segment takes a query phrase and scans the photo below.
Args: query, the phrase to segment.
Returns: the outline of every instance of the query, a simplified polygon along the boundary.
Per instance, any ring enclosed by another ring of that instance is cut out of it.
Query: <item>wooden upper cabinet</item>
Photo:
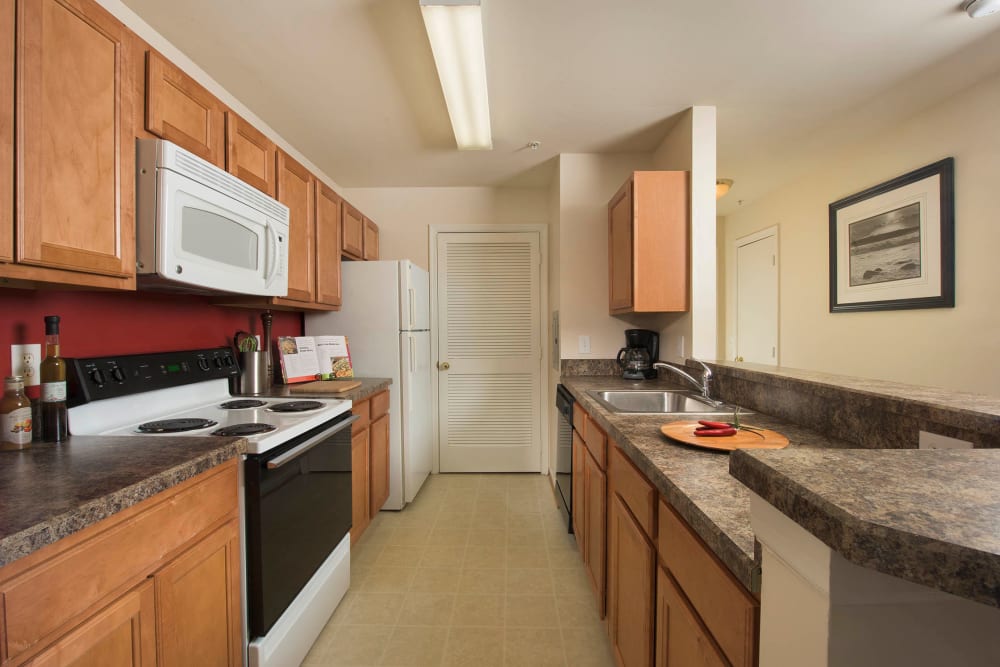
[[[0,208],[0,262],[8,262],[13,260],[13,227],[14,145],[14,15],[14,0],[0,0],[0,101],[0,160],[0,201],[5,202]]]
[[[315,300],[320,303],[339,307],[342,302],[341,257],[340,247],[341,239],[341,222],[343,203],[341,198],[330,188],[322,183],[317,183],[316,196],[316,289]]]
[[[288,262],[288,286],[287,299],[304,302],[312,302],[315,288],[315,271],[314,252],[315,230],[315,179],[306,168],[279,149],[277,156],[277,200],[290,208],[290,218]]]
[[[688,172],[680,171],[635,172],[610,201],[608,206],[609,248],[609,309],[612,314],[639,312],[682,312],[688,310],[689,218]]]
[[[363,256],[364,260],[379,260],[379,228],[375,222],[364,216],[364,227]]]
[[[92,0],[22,0],[17,4],[16,69],[16,153],[18,162],[16,188],[16,259],[20,264],[116,277],[131,278],[134,287],[134,212],[135,154],[132,101],[133,90],[129,58],[131,40],[122,24]],[[41,279],[57,280],[42,273]]]
[[[225,167],[225,121],[223,105],[217,98],[177,67],[155,51],[147,52],[146,75],[146,129],[157,136],[171,141],[221,168]]]
[[[343,210],[342,243],[342,253],[346,256],[359,260],[364,259],[364,247],[365,227],[364,216],[355,208],[344,201]]]
[[[226,165],[227,171],[256,188],[273,197],[276,191],[276,145],[260,131],[231,111],[226,111]]]

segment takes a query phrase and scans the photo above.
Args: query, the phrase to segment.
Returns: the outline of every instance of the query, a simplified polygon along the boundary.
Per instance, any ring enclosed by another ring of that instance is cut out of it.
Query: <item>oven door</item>
[[[247,592],[250,637],[263,637],[351,528],[351,424],[359,418],[348,413],[327,422],[285,444],[259,455],[249,455],[245,463],[245,497]]]

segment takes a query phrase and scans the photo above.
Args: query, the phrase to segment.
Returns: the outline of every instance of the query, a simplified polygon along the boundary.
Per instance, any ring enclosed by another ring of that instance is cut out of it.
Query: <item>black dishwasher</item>
[[[555,469],[556,489],[559,502],[559,508],[568,525],[568,532],[573,533],[572,510],[572,474],[573,412],[574,398],[562,384],[557,385],[556,406],[559,413],[557,431],[557,439]]]

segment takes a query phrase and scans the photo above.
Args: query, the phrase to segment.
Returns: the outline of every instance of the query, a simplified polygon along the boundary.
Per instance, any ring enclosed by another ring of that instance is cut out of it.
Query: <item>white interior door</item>
[[[442,472],[541,472],[541,427],[540,236],[533,232],[508,233],[442,233],[437,236],[438,371],[440,468]]]
[[[736,359],[741,361],[773,365],[778,363],[778,251],[776,230],[768,230],[763,234],[756,234],[737,241],[737,281],[736,316],[737,326]]]

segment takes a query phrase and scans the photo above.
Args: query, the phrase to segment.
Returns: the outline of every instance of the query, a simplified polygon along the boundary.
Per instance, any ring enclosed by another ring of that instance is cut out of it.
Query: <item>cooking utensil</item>
[[[239,352],[254,352],[258,351],[258,342],[256,337],[249,333],[241,330],[236,332],[233,339],[234,345]]]

